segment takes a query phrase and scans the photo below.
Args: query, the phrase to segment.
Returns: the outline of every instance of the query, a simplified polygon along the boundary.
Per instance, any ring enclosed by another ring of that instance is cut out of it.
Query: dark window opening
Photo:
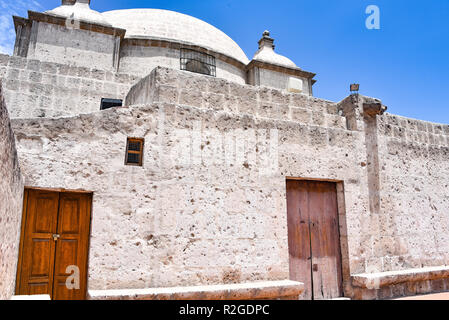
[[[100,110],[103,110],[115,107],[120,107],[123,105],[123,101],[119,99],[113,99],[103,98],[102,97],[101,102]]]
[[[183,70],[198,73],[212,76],[216,77],[216,64],[215,57],[210,55],[193,50],[189,49],[181,49],[181,70]]]
[[[125,164],[128,165],[142,166],[143,160],[143,153],[144,139],[138,138],[128,138],[127,141]]]

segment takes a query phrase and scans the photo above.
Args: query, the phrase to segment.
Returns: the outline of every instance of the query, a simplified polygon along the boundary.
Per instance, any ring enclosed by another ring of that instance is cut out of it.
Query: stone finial
[[[259,41],[259,49],[261,49],[264,47],[268,47],[272,49],[274,49],[275,48],[274,43],[274,39],[270,37],[270,32],[267,30],[266,29],[263,33],[262,37]]]
[[[90,5],[91,0],[62,0],[62,5],[74,5],[76,3],[84,3]]]

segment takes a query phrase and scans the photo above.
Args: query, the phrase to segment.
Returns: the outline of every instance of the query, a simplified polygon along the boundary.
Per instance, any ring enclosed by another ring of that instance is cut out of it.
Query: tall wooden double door
[[[289,240],[290,270],[290,278],[296,281],[303,282],[305,286],[303,299],[313,299],[317,300],[337,298],[342,296],[342,278],[341,257],[337,200],[336,183],[316,181],[288,180],[287,185],[288,236]]]
[[[53,300],[81,300],[86,298],[87,265],[90,225],[92,194],[88,193],[62,192],[49,190],[25,189],[21,242],[17,277],[16,294],[23,295],[49,294]]]

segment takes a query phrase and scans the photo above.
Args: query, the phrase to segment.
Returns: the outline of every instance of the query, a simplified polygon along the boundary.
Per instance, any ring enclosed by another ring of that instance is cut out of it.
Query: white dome
[[[298,68],[294,62],[286,57],[281,55],[277,54],[274,50],[267,47],[264,47],[256,53],[253,59],[254,60],[256,60],[272,64],[296,69]]]
[[[277,54],[274,50],[274,39],[270,37],[270,32],[265,30],[262,37],[259,41],[259,49],[253,58],[255,60],[267,63],[281,66],[289,68],[299,69],[293,61],[284,56]]]
[[[45,13],[66,18],[68,18],[80,21],[84,21],[88,22],[108,26],[112,26],[107,21],[102,15],[102,14],[90,8],[88,1],[84,2],[84,1],[80,2],[78,1],[72,5],[70,4],[64,4],[52,10],[44,12]]]
[[[115,10],[102,13],[102,16],[113,26],[117,28],[126,29],[126,33],[125,38],[134,38],[145,37],[153,39],[159,39],[172,40],[183,43],[187,43],[195,45],[229,56],[245,64],[249,64],[249,60],[243,51],[231,38],[221,31],[213,26],[205,22],[194,17],[172,11],[156,9],[129,9],[127,10]]]

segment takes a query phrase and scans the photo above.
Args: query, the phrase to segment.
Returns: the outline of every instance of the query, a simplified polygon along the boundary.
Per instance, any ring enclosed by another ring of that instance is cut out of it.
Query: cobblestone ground
[[[449,292],[444,292],[446,293],[433,294],[416,296],[402,298],[396,299],[393,300],[449,300]]]

